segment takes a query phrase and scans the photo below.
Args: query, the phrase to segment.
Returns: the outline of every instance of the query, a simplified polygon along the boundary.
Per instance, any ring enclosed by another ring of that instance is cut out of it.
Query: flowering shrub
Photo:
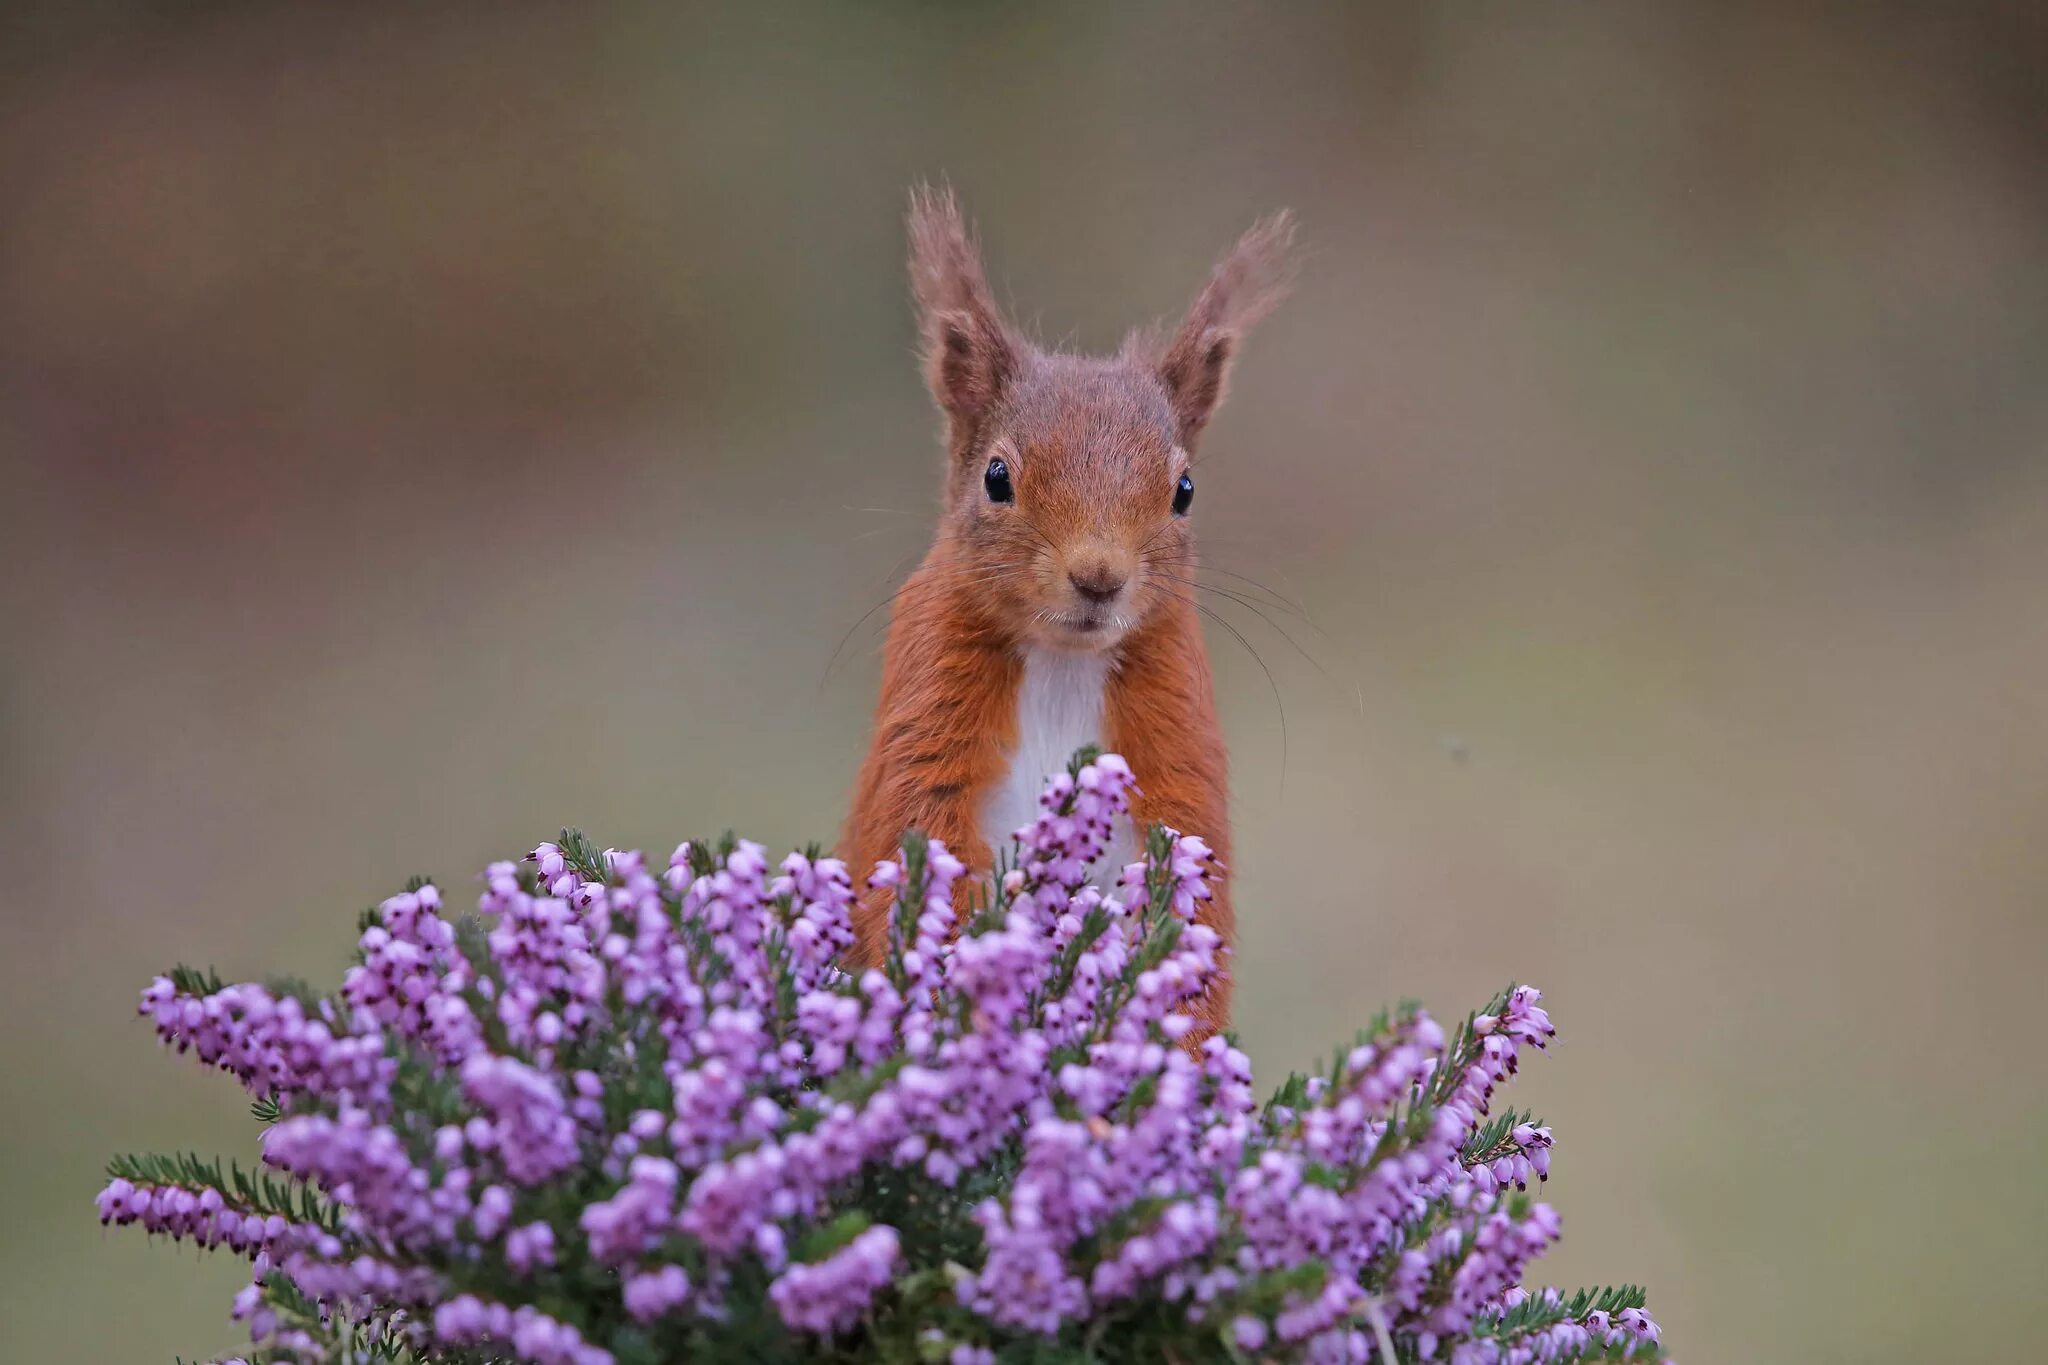
[[[255,1275],[233,1304],[263,1361],[530,1361],[545,1365],[802,1360],[920,1362],[1230,1360],[1525,1362],[1659,1357],[1658,1332],[1634,1287],[1568,1295],[1519,1287],[1527,1266],[1559,1236],[1557,1215],[1525,1192],[1548,1174],[1551,1132],[1510,1110],[1489,1117],[1496,1087],[1553,1034],[1535,989],[1513,988],[1449,1033],[1412,1005],[1381,1015],[1323,1070],[1256,1101],[1246,1057],[1222,1036],[1190,1046],[1187,1006],[1221,968],[1217,936],[1193,920],[1214,863],[1202,840],[1162,829],[1107,892],[1088,880],[1133,787],[1121,758],[1083,754],[1058,778],[991,883],[974,882],[940,844],[913,837],[870,880],[894,890],[886,964],[855,976],[838,972],[857,889],[843,864],[811,852],[772,866],[754,843],[684,844],[663,868],[572,834],[486,871],[476,914],[448,915],[436,888],[422,883],[365,915],[356,963],[329,997],[292,984],[230,985],[184,968],[151,984],[140,1005],[165,1041],[242,1081],[264,1126],[257,1172],[188,1156],[118,1158],[98,1202],[101,1219],[250,1257]]]

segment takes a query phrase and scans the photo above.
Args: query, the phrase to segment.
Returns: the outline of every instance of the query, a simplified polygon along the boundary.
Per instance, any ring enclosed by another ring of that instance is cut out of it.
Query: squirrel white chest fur
[[[1113,661],[1101,653],[1026,648],[1017,701],[1018,740],[1004,777],[991,791],[982,810],[982,834],[993,850],[1008,850],[1014,832],[1036,818],[1046,777],[1064,771],[1075,751],[1086,745],[1103,746],[1104,693]],[[1135,855],[1136,840],[1131,827],[1122,828],[1096,871],[1100,880],[1108,884]]]

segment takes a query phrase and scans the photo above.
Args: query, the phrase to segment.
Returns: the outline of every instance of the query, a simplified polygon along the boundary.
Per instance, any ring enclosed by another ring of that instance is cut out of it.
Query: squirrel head
[[[1134,333],[1114,357],[1083,357],[1044,351],[1025,339],[997,309],[971,235],[949,190],[914,191],[909,216],[910,266],[928,384],[947,421],[944,539],[950,541],[983,615],[1020,641],[1071,650],[1106,651],[1167,602],[1193,598],[1193,453],[1223,394],[1231,365],[1247,331],[1283,297],[1291,270],[1292,220],[1284,211],[1256,225],[1221,259],[1177,327]]]

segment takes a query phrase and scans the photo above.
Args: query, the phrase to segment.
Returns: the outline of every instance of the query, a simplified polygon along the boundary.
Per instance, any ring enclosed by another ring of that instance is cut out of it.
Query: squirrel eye
[[[984,478],[984,486],[988,497],[993,503],[1006,504],[1015,502],[1015,494],[1007,464],[1001,457],[990,460]]]
[[[1194,493],[1194,487],[1191,475],[1183,473],[1176,484],[1172,504],[1173,513],[1178,516],[1185,516],[1191,505]]]

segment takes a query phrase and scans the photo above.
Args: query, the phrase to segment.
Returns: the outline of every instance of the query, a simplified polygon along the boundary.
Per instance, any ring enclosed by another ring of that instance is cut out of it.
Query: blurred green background
[[[1259,213],[1291,204],[1310,250],[1300,292],[1256,337],[1209,443],[1197,516],[1211,562],[1296,599],[1312,621],[1223,607],[1266,661],[1212,640],[1235,769],[1244,1041],[1270,1080],[1404,994],[1456,1015],[1513,977],[1545,986],[1564,1037],[1516,1090],[1556,1126],[1565,1241],[1544,1278],[1646,1281],[1677,1355],[1691,1361],[1911,1362],[2026,1357],[2021,1317],[2042,1302],[2048,1088],[2038,1030],[2048,931],[2048,27],[2037,6],[1607,3],[1512,6],[781,5],[9,6],[0,22],[0,823],[8,842],[0,984],[0,1359],[160,1360],[234,1348],[235,1265],[100,1232],[90,1200],[111,1151],[177,1145],[252,1155],[255,1131],[232,1084],[161,1054],[131,1004],[150,974],[177,959],[333,979],[359,909],[419,870],[454,883],[568,824],[651,849],[730,825],[783,847],[836,832],[873,701],[882,613],[832,650],[925,546],[937,491],[936,423],[912,367],[898,228],[907,184],[948,175],[981,222],[998,287],[1044,338],[1099,348],[1187,300],[1211,258]]]

